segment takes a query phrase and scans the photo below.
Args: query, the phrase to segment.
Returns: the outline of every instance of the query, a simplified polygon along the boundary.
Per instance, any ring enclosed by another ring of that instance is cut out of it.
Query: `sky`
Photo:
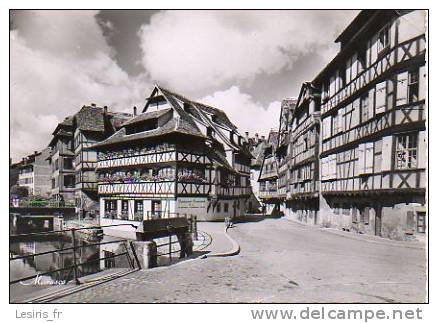
[[[21,10],[10,12],[10,153],[14,161],[47,146],[57,124],[86,104],[95,103],[99,106],[107,105],[111,111],[132,112],[133,105],[142,108],[154,85],[159,84],[185,96],[224,110],[241,133],[267,135],[271,128],[277,128],[281,99],[297,96],[303,82],[312,80],[316,75],[337,53],[340,46],[333,41],[359,12],[354,10],[220,11],[92,10],[74,11],[36,11]]]

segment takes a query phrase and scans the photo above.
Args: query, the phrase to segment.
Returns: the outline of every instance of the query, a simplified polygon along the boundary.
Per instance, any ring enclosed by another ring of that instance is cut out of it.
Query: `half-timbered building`
[[[251,193],[250,180],[250,166],[251,156],[243,137],[239,134],[236,127],[222,110],[196,102],[156,85],[147,101],[142,113],[125,122],[119,131],[107,139],[91,147],[99,152],[96,170],[98,174],[98,192],[100,200],[100,215],[102,224],[139,221],[156,217],[170,217],[180,215],[196,215],[199,220],[222,220],[226,217],[242,215],[245,208],[245,202]]]
[[[278,143],[278,131],[272,129],[264,146],[263,159],[260,170],[258,181],[259,183],[258,196],[262,203],[264,213],[269,215],[277,213],[280,211],[281,200],[278,193],[278,167],[276,154],[276,150]]]
[[[321,137],[320,158],[321,224],[398,239],[405,238],[425,230],[426,148],[426,87],[427,79],[425,63],[426,46],[425,37],[425,10],[363,10],[339,36],[336,40],[342,49],[314,80],[311,85],[321,90]]]
[[[60,122],[53,133],[53,137],[49,145],[51,148],[51,154],[49,158],[52,165],[52,196],[56,199],[76,206],[79,210],[94,211],[98,211],[97,183],[95,170],[97,161],[97,152],[87,148],[110,136],[120,127],[122,123],[129,119],[132,115],[127,113],[109,112],[107,107],[97,107],[94,103],[89,106],[84,106],[75,114],[66,118],[61,124]]]
[[[32,154],[22,159],[21,163],[17,163],[18,175],[18,186],[27,187],[29,195],[48,197],[51,192],[50,182],[51,170],[50,165],[47,159],[50,153],[50,148],[46,148],[41,151],[36,151]]]
[[[50,155],[48,157],[51,167],[51,197],[63,203],[74,204],[75,198],[74,190],[75,190],[74,158],[73,143],[73,119],[71,116],[66,118],[61,122],[60,122],[52,133],[53,137],[49,144],[51,151]]]
[[[259,190],[260,186],[258,181],[260,173],[264,159],[265,150],[268,144],[264,135],[260,139],[257,132],[254,137],[250,138],[248,137],[249,133],[245,131],[245,141],[249,144],[249,148],[252,155],[251,164],[251,171],[250,176],[252,192],[253,193],[251,197],[247,203],[247,209],[248,213],[260,213],[262,210],[262,202],[260,198]]]
[[[283,213],[285,212],[285,202],[288,194],[290,177],[289,160],[290,162],[292,148],[290,139],[291,131],[290,133],[291,118],[296,105],[296,99],[292,98],[288,98],[282,100],[279,124],[278,138],[277,145],[275,149],[275,156],[277,160],[278,174],[278,179],[277,183],[278,191],[278,197],[281,201],[280,208]]]
[[[296,105],[291,114],[289,122],[289,149],[287,161],[289,175],[289,179],[287,183],[286,208],[286,215],[292,210],[300,221],[311,223],[317,223],[317,214],[319,210],[319,144],[320,122],[320,108],[318,91],[313,87],[311,83],[303,83]]]

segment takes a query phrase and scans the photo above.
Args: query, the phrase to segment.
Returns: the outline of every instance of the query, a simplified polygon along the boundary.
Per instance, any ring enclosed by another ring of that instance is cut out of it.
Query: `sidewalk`
[[[358,240],[367,242],[372,243],[389,245],[394,246],[398,246],[407,248],[420,249],[425,249],[427,241],[426,239],[419,239],[408,241],[403,241],[393,240],[376,236],[365,234],[360,234],[356,232],[348,231],[344,231],[340,229],[334,228],[326,228],[316,225],[311,225],[305,224],[290,217],[285,217],[284,220],[294,223],[306,228],[323,231],[323,232],[339,236],[350,239]]]
[[[222,222],[198,222],[198,230],[205,232],[210,235],[212,240],[210,245],[206,247],[203,251],[206,251],[212,254],[226,253],[233,249],[233,245],[224,232],[225,228],[225,224]]]

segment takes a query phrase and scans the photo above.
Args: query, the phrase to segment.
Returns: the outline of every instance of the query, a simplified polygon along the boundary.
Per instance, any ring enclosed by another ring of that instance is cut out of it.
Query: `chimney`
[[[133,108],[133,115],[136,116],[137,114],[137,108],[135,105]]]
[[[96,107],[96,104],[95,103],[91,103],[92,108],[93,107]]]
[[[249,137],[249,132],[245,132],[245,139],[248,143]]]
[[[37,155],[38,151],[34,151],[34,155]]]
[[[106,115],[108,112],[108,107],[106,106],[104,106],[103,110],[104,108],[104,114]]]
[[[259,137],[258,133],[255,133],[255,142],[258,143],[259,141]]]
[[[265,141],[265,136],[263,134],[261,137],[262,141]]]

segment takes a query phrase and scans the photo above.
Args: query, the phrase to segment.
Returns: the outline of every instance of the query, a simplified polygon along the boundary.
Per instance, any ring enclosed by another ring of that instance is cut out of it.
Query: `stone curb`
[[[378,240],[369,239],[365,236],[360,235],[352,232],[345,232],[335,228],[319,228],[319,230],[330,234],[349,239],[371,243],[395,247],[398,247],[410,249],[416,249],[421,250],[425,249],[425,245],[420,242],[418,244],[422,245],[407,245],[412,242],[407,241],[406,243],[400,243],[394,242],[389,239],[383,238],[378,238]],[[416,243],[418,242],[414,242],[412,243]]]
[[[378,240],[367,238],[367,235],[362,235],[356,234],[352,232],[345,232],[335,228],[327,228],[316,226],[308,225],[291,218],[285,218],[285,220],[299,225],[306,228],[310,229],[317,230],[348,239],[376,244],[405,248],[410,249],[417,249],[422,250],[426,247],[422,245],[409,245],[402,243],[398,243],[389,239],[383,238],[378,238]]]
[[[204,255],[198,258],[202,259],[214,257],[225,257],[237,255],[240,253],[240,246],[235,240],[231,238],[227,232],[229,228],[230,227],[226,227],[224,230],[224,234],[227,238],[232,244],[232,249],[228,251],[220,253],[216,253]]]

